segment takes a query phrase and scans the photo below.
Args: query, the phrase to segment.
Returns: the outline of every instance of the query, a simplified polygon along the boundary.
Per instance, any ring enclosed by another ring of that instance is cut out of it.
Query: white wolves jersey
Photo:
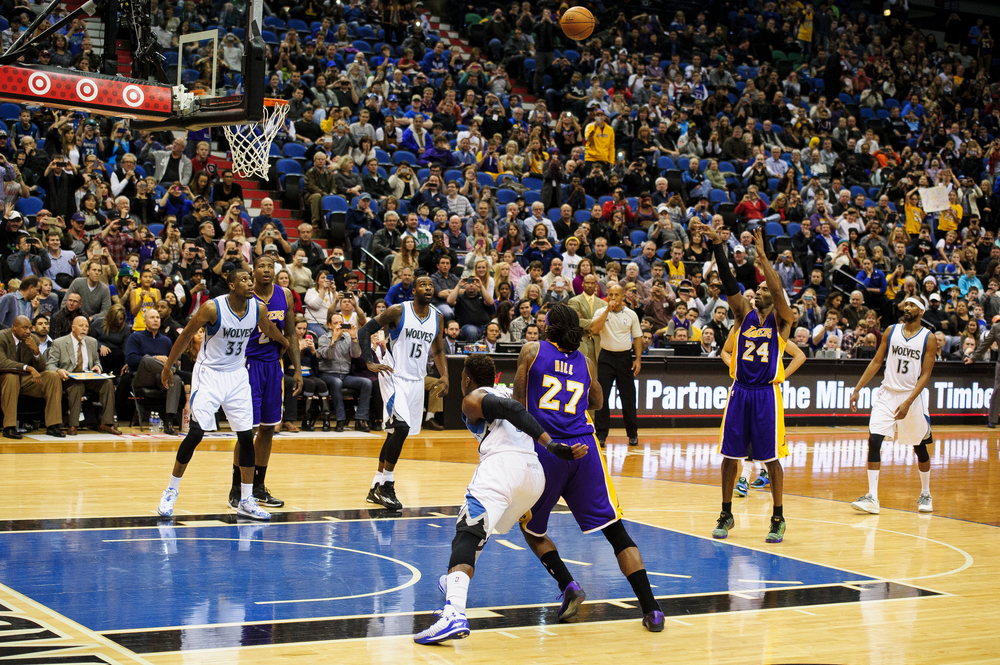
[[[428,360],[431,355],[431,345],[438,333],[438,310],[429,304],[427,318],[422,320],[415,313],[412,302],[405,302],[401,304],[402,312],[398,325],[390,331],[391,349],[395,376],[405,379],[422,381],[426,377]]]
[[[902,324],[896,324],[891,326],[886,334],[889,336],[886,364],[882,386],[889,390],[897,392],[910,392],[914,389],[921,374],[924,355],[926,351],[927,340],[930,333],[928,329],[922,327],[912,338],[906,338]]]
[[[259,314],[259,302],[252,298],[247,301],[246,311],[242,317],[238,317],[233,311],[229,304],[228,296],[221,296],[214,299],[218,314],[216,324],[206,326],[206,331],[198,361],[201,366],[220,371],[230,371],[246,366],[246,349],[252,333],[257,329]]]
[[[491,421],[481,420],[471,425],[466,422],[467,427],[479,442],[479,451],[481,460],[493,454],[501,452],[514,452],[527,453],[537,457],[533,440],[526,434],[507,421],[500,419]],[[512,398],[512,391],[505,387],[495,387],[478,389],[501,398]]]

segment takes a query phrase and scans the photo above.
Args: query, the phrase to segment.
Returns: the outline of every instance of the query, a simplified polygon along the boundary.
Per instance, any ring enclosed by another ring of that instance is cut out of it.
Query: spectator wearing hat
[[[374,233],[379,227],[378,221],[371,207],[371,195],[363,191],[359,196],[356,204],[347,211],[345,223],[347,233],[353,247],[362,248],[370,252],[374,237]]]
[[[945,330],[949,318],[946,312],[941,310],[941,296],[939,292],[935,291],[928,296],[928,309],[923,313],[922,321],[926,324],[931,326],[935,332]]]

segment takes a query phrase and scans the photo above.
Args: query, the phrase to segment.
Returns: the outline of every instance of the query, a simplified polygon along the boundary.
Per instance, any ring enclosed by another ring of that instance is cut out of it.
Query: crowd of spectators
[[[358,373],[318,353],[381,308],[411,299],[415,276],[431,275],[450,351],[545,338],[545,310],[564,301],[578,310],[586,328],[614,285],[641,320],[645,350],[697,341],[701,355],[718,355],[732,322],[705,239],[688,228],[692,219],[714,225],[728,246],[734,273],[750,298],[760,280],[750,233],[760,226],[799,321],[793,340],[812,358],[870,358],[905,296],[927,301],[924,323],[940,336],[942,359],[966,357],[1000,311],[997,174],[1000,169],[1000,81],[994,79],[990,25],[950,15],[942,39],[914,27],[898,5],[888,16],[872,15],[847,2],[714,4],[704,12],[629,16],[619,7],[591,3],[600,29],[584,42],[571,42],[557,28],[564,5],[453,3],[448,19],[473,48],[448,48],[421,2],[307,2],[292,8],[266,5],[267,95],[287,99],[290,113],[274,142],[280,185],[272,180],[273,198],[250,200],[222,157],[227,147],[219,131],[133,132],[125,119],[24,105],[0,128],[0,162],[5,196],[0,241],[4,259],[0,325],[16,329],[24,316],[41,346],[71,334],[79,317],[97,341],[103,371],[138,374],[143,358],[160,355],[146,337],[171,340],[207,299],[226,293],[225,273],[267,255],[274,259],[277,283],[292,290],[313,375]],[[165,53],[177,52],[179,36],[215,25],[223,32],[216,52],[199,42],[187,43],[177,59],[190,88],[234,86],[244,50],[242,8],[215,0],[171,4],[150,0],[154,34]],[[101,65],[83,21],[74,21],[22,60],[92,72]],[[41,7],[18,0],[2,8],[0,39],[7,48]],[[301,173],[299,213],[279,213],[289,177]],[[314,396],[326,412],[328,393],[355,382],[316,381]],[[948,208],[925,212],[927,188],[944,189]]]

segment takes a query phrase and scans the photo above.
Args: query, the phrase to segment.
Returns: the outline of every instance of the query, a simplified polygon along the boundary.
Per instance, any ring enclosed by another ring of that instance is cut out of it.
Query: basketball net
[[[267,180],[269,169],[269,151],[276,134],[282,129],[289,110],[288,102],[283,100],[267,98],[264,100],[263,115],[260,121],[237,125],[225,125],[223,128],[229,143],[234,173],[242,177],[249,177],[254,175]]]

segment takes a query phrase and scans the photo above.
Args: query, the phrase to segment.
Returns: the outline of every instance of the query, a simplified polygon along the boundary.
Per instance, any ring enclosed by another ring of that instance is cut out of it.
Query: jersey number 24
[[[745,350],[741,358],[746,361],[754,361],[755,359],[753,355],[759,356],[759,360],[766,363],[769,358],[769,342],[765,341],[757,345],[753,342],[749,340],[746,340],[745,345]]]
[[[543,375],[542,384],[547,390],[539,401],[539,409],[560,411],[561,402],[553,398],[564,389],[563,382],[559,378],[549,375]],[[568,380],[565,384],[565,390],[573,395],[562,409],[567,413],[577,414],[577,406],[584,394],[584,384],[577,381]]]

